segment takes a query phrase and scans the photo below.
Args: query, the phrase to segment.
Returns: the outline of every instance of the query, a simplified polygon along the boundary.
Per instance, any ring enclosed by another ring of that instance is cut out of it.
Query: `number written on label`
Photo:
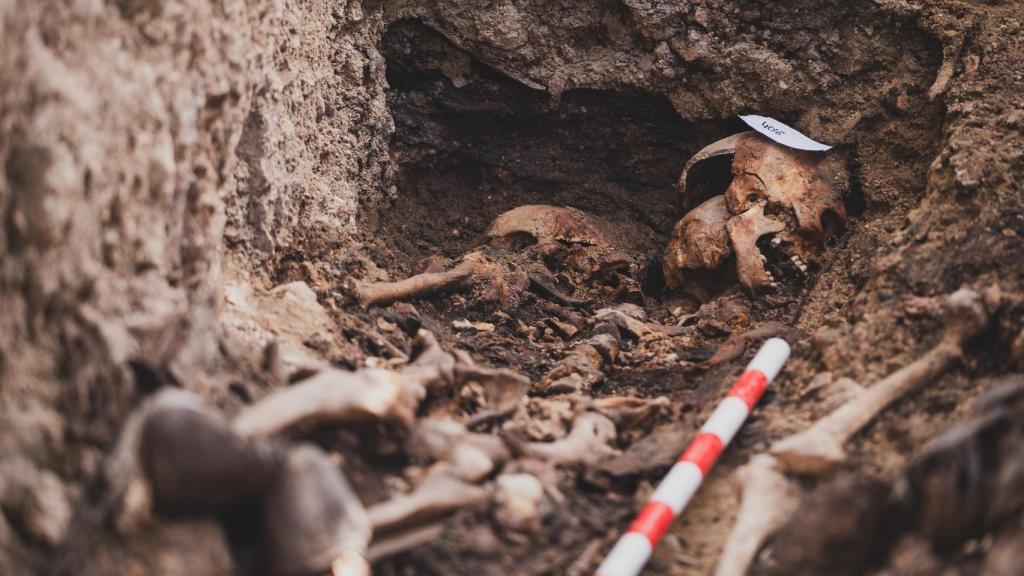
[[[813,151],[824,151],[829,150],[831,146],[815,141],[789,126],[770,117],[754,115],[748,115],[739,117],[757,132],[781,144],[795,149]]]

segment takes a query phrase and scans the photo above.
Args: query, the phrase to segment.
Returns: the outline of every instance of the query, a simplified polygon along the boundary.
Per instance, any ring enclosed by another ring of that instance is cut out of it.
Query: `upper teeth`
[[[777,247],[782,243],[782,239],[779,237],[773,237],[770,241],[770,245],[773,247]]]

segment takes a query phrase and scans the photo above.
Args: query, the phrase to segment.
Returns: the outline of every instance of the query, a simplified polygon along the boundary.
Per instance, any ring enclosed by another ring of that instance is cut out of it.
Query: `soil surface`
[[[418,420],[449,418],[508,443],[515,455],[475,482],[488,490],[486,500],[430,519],[431,536],[407,549],[381,552],[389,533],[376,534],[369,552],[375,574],[588,574],[595,567],[764,339],[781,335],[793,345],[792,357],[649,563],[649,574],[711,574],[739,507],[734,471],[775,441],[805,428],[837,406],[851,382],[867,387],[937,344],[944,321],[929,303],[962,287],[1024,294],[1024,5],[1019,2],[664,2],[657,0],[569,2],[88,0],[0,1],[0,386],[0,573],[265,574],[262,518],[252,502],[215,514],[151,514],[129,523],[109,478],[131,412],[161,388],[182,388],[227,417],[327,367],[403,369],[415,356],[416,330],[429,329],[447,352],[462,351],[480,366],[513,370],[531,380],[510,414],[490,415],[477,382],[430,394],[417,409]],[[680,198],[675,185],[688,158],[713,141],[746,129],[736,115],[770,115],[830,144],[850,176],[842,201],[847,218],[804,273],[762,244],[780,287],[755,297],[741,289],[734,258],[699,278],[700,289],[668,289],[660,263],[676,222],[708,196],[723,193],[731,178],[727,159],[707,163],[699,197]],[[1024,370],[1024,300],[1008,296],[987,330],[968,344],[957,366],[883,412],[846,445],[847,458],[834,475],[799,481],[806,499],[851,483],[893,482],[929,441],[967,418],[977,397],[1007,375]],[[410,423],[386,419],[299,427],[284,434],[280,443],[312,442],[329,454],[368,508],[411,491],[434,463],[409,451]],[[961,546],[936,552],[913,534],[871,553],[856,570],[888,575],[936,573],[995,574],[1020,524],[1019,510],[1010,520],[986,526]],[[567,465],[539,466],[522,446],[559,440],[598,402],[626,396],[655,401],[634,420],[621,420],[606,455]],[[538,204],[573,207],[601,221],[615,241],[572,237],[500,245],[487,235],[490,222],[512,208]],[[367,307],[358,302],[358,285],[453,269],[469,253],[484,254],[487,275],[440,293]],[[511,530],[496,510],[497,476],[525,471],[540,478],[546,489],[538,526]],[[600,365],[572,390],[547,386],[560,366],[589,346]],[[771,573],[774,544],[769,541],[754,570]],[[603,334],[618,354],[593,344]],[[883,498],[868,489],[855,502]]]

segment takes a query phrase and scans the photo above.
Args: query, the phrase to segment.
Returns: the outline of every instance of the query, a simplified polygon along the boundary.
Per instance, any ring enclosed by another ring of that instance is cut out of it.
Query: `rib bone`
[[[962,355],[964,342],[982,331],[988,323],[988,315],[980,294],[970,289],[961,289],[946,298],[944,302],[946,324],[943,336],[938,344],[918,359],[881,380],[804,431],[783,439],[772,446],[771,451],[789,471],[799,474],[822,475],[832,470],[845,459],[843,444],[893,402],[917,389],[949,369]]]

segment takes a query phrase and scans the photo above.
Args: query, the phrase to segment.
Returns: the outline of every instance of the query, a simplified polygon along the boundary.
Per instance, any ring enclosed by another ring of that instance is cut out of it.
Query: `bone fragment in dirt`
[[[381,538],[375,539],[367,551],[366,560],[372,563],[376,563],[387,558],[419,547],[437,541],[443,537],[446,530],[442,521],[419,526],[397,533],[390,534]]]
[[[452,382],[455,359],[442,350],[429,332],[420,329],[416,342],[422,352],[411,364],[400,370],[365,368],[354,372],[335,369],[326,369],[293,386],[279,390],[242,410],[236,417],[233,424],[235,431],[246,437],[267,436],[296,425],[320,422],[338,422],[370,419],[379,420],[391,419],[408,424],[414,420],[416,410],[428,390],[448,385]]]
[[[402,529],[435,519],[461,508],[481,505],[488,500],[489,495],[486,489],[462,480],[447,472],[444,465],[434,467],[424,480],[409,494],[401,495],[369,507],[368,513],[375,533]]]
[[[407,453],[414,458],[427,458],[448,463],[447,472],[462,480],[473,482],[479,481],[492,472],[497,465],[509,459],[510,453],[503,440],[495,435],[471,432],[467,431],[463,425],[451,420],[422,420],[415,425],[406,443]]]
[[[776,442],[770,452],[779,459],[789,471],[800,474],[821,475],[832,470],[845,459],[844,443],[890,404],[935,379],[952,366],[963,355],[963,343],[983,331],[988,324],[989,316],[979,293],[965,288],[957,291],[945,298],[944,304],[945,328],[940,342],[918,359],[881,380],[805,430]]]
[[[793,480],[787,478],[776,459],[768,454],[755,455],[744,467],[738,470],[736,475],[741,493],[741,504],[731,531],[722,552],[714,576],[745,576],[755,556],[768,537],[786,521],[799,504],[799,488]]]
[[[541,531],[542,513],[541,509],[544,499],[545,489],[540,479],[530,473],[504,473],[495,478],[494,513],[495,522],[506,531],[524,533],[537,533]]]
[[[648,419],[659,410],[667,410],[671,403],[667,396],[659,396],[655,398],[648,398],[624,396],[614,396],[595,399],[591,405],[593,409],[603,414],[612,420],[619,431],[625,431]]]
[[[604,415],[594,412],[585,412],[577,418],[568,436],[560,440],[551,443],[537,442],[525,443],[518,448],[525,456],[547,461],[557,465],[570,466],[580,464],[590,465],[619,452],[610,445],[616,439],[616,428],[614,423]]]
[[[462,261],[451,270],[443,272],[424,272],[396,282],[365,282],[357,280],[353,282],[353,292],[360,305],[366,307],[422,297],[457,288],[472,280],[479,273],[485,257],[477,251],[464,256]]]
[[[467,362],[461,362],[456,365],[455,374],[456,381],[462,383],[477,383],[483,389],[486,405],[483,411],[477,414],[467,423],[467,427],[472,427],[478,423],[506,417],[512,414],[520,407],[522,400],[528,391],[531,385],[529,378],[511,370],[476,366]]]
[[[576,345],[571,352],[552,367],[537,383],[536,391],[553,394],[576,392],[581,393],[588,392],[593,385],[603,380],[604,376],[603,370],[606,364],[605,358],[597,347],[588,342]],[[609,335],[600,335],[609,340],[613,340]]]

